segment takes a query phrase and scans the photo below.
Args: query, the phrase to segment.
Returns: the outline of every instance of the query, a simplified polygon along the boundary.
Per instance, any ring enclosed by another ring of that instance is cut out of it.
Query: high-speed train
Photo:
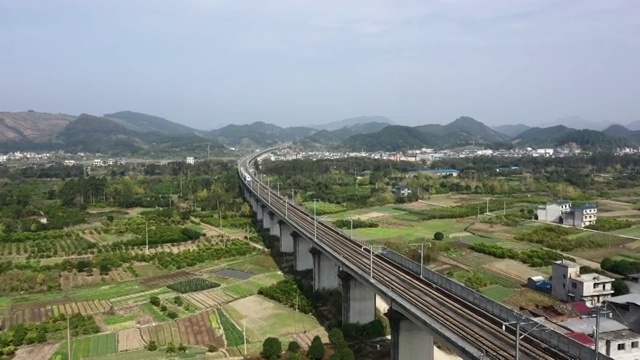
[[[251,176],[243,169],[240,171],[242,172],[242,176],[243,176],[246,182],[251,181]]]

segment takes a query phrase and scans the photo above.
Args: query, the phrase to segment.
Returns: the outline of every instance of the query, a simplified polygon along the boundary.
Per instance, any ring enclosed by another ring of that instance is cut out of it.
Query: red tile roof
[[[591,337],[584,333],[572,333],[567,335],[569,337],[585,345],[590,346],[594,346],[595,344],[594,340]]]

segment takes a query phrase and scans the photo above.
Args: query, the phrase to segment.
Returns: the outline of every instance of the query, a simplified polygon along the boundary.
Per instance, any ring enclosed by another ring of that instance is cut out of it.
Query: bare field
[[[539,271],[520,262],[514,260],[508,259],[502,259],[504,260],[495,261],[485,265],[484,266],[489,270],[520,281],[526,283],[528,277],[542,275]]]
[[[29,346],[24,346],[17,349],[15,357],[12,359],[17,360],[49,360],[56,351],[60,345],[60,343],[49,343],[45,344],[41,344]]]
[[[61,289],[66,290],[76,287],[104,284],[106,282],[122,282],[135,280],[134,278],[129,272],[119,269],[111,270],[108,276],[104,276],[100,275],[99,269],[94,269],[92,275],[88,277],[86,273],[70,272],[64,272],[60,274],[60,279]]]
[[[144,347],[145,343],[142,337],[140,329],[136,328],[131,329],[120,330],[117,334],[117,339],[118,351],[127,351],[140,349]]]
[[[514,229],[510,227],[498,224],[489,224],[480,222],[476,222],[471,225],[466,230],[473,233],[485,234],[497,239],[511,241],[514,237]]]
[[[218,348],[223,348],[225,345],[223,337],[212,328],[210,317],[211,312],[201,312],[200,314],[177,320],[178,330],[183,343],[189,345],[201,346],[205,347],[211,344],[215,344]]]

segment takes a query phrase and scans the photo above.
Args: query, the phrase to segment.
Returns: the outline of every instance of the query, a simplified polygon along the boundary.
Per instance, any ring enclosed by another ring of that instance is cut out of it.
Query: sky
[[[384,115],[399,124],[414,125],[449,122],[460,116],[470,116],[489,125],[516,123],[537,125],[575,114],[590,121],[626,123],[640,119],[640,40],[640,4],[635,0],[405,0],[229,0],[0,0],[0,111],[38,111],[74,114],[87,113],[97,115],[124,110],[144,112],[201,129],[213,129],[229,123],[239,124],[262,121],[284,126],[320,124],[362,115]]]

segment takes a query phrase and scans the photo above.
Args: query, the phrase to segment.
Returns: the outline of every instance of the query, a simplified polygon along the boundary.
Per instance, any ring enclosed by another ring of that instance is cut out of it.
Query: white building
[[[101,159],[96,159],[93,161],[93,165],[96,166],[103,166],[103,163]]]
[[[570,211],[571,206],[571,202],[566,200],[559,200],[553,203],[540,206],[539,205],[536,214],[537,220],[541,221],[557,223],[561,223],[563,218],[563,214]]]
[[[73,160],[65,160],[64,163],[65,166],[72,166],[76,165],[76,162]]]
[[[610,297],[613,293],[612,284],[614,279],[596,273],[580,274],[580,265],[574,262],[563,260],[553,263],[551,280],[552,286],[552,295],[565,302],[584,301],[587,305],[592,306],[600,303],[605,299]]]
[[[599,351],[612,358],[618,360],[640,360],[640,335],[629,329],[621,330],[607,332],[601,332],[599,335]]]
[[[7,155],[0,155],[0,162],[5,162],[7,161],[8,157]]]
[[[186,159],[186,163],[189,164],[194,164],[195,162],[195,161],[194,157],[187,157]]]

